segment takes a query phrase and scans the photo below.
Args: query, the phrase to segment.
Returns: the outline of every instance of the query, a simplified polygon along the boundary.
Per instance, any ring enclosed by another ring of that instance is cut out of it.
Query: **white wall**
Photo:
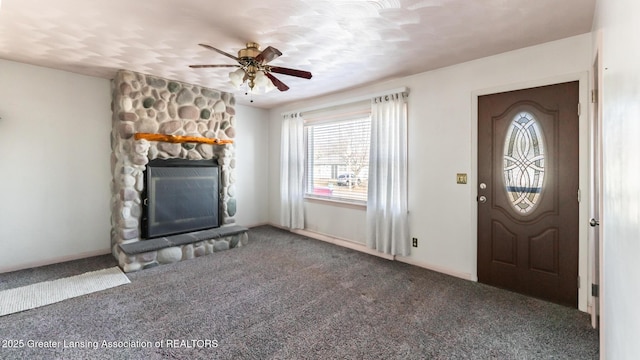
[[[12,62],[0,60],[0,190],[0,272],[110,252],[110,149],[109,136],[111,128],[110,83],[106,80]]]
[[[266,135],[269,131],[268,110],[236,105],[236,124],[237,136],[235,140],[236,158],[236,190],[237,208],[236,223],[245,226],[254,226],[268,223],[268,179],[269,153],[268,149],[269,139]]]
[[[502,54],[325,97],[287,105],[270,111],[270,154],[270,222],[280,225],[279,186],[279,146],[281,113],[405,86],[409,87],[409,191],[410,235],[419,239],[419,248],[413,248],[407,261],[467,279],[476,279],[476,267],[475,162],[476,113],[473,96],[489,90],[510,89],[557,79],[586,77],[590,69],[591,49],[591,34],[578,36]],[[360,242],[364,241],[365,209],[342,208],[319,202],[307,202],[305,209],[308,230]],[[456,185],[456,173],[469,173],[469,185]],[[586,295],[581,301],[581,308],[586,310]],[[587,90],[587,84],[583,84],[581,88]],[[582,270],[586,274],[586,267],[581,266]]]
[[[110,158],[111,104],[110,81],[56,70],[0,60],[0,215],[0,272],[4,272],[101,254],[110,253]],[[237,206],[236,223],[251,226],[268,223],[268,168],[269,164],[268,111],[239,105],[236,108],[236,192]]]
[[[603,260],[601,292],[601,325],[601,356],[607,359],[637,359],[640,353],[640,264],[640,134],[640,44],[637,37],[640,32],[640,3],[636,0],[598,0],[594,25],[600,61],[602,78],[600,88],[603,119],[603,148],[604,200],[601,224],[603,235]]]

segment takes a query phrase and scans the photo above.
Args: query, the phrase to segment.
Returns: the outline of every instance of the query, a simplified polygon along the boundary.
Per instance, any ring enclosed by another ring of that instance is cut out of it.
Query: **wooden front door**
[[[480,282],[577,308],[578,286],[578,103],[578,82],[560,84],[489,95],[478,97],[478,278]]]

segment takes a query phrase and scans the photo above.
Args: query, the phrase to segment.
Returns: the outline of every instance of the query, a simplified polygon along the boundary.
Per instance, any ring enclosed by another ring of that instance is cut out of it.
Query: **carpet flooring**
[[[577,310],[401,263],[389,261],[266,226],[250,229],[248,246],[186,261],[127,274],[132,283],[0,318],[0,358],[5,359],[383,359],[598,359],[598,332],[591,328],[588,315]],[[21,272],[0,274],[0,284],[21,284]],[[24,273],[29,279],[50,278],[34,269]],[[97,257],[96,262],[109,262],[108,257]],[[53,265],[47,272],[56,274]]]

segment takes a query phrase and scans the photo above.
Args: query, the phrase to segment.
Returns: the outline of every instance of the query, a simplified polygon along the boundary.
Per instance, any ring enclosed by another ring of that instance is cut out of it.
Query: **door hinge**
[[[577,109],[578,111],[577,112],[579,118],[581,115],[581,105],[582,104],[578,103],[578,109]]]
[[[580,276],[577,276],[577,288],[580,289],[581,287],[581,280]]]
[[[599,297],[599,285],[597,284],[591,284],[591,295],[594,297]]]
[[[579,188],[577,191],[577,200],[579,204],[581,201],[581,191]]]
[[[591,92],[591,101],[592,103],[596,103],[597,101],[597,90],[595,89],[594,88]]]

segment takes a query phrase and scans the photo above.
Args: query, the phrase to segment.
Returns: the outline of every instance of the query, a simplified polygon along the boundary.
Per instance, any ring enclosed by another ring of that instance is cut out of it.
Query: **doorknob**
[[[594,227],[599,226],[599,221],[593,218],[592,218],[589,223],[591,227]]]
[[[481,203],[485,203],[487,200],[486,196],[479,196],[478,201]]]

